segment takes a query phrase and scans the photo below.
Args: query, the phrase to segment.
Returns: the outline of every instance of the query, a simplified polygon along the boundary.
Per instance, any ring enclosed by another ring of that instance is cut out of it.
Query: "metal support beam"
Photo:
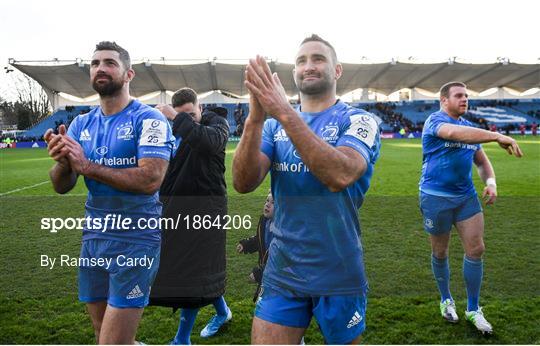
[[[215,65],[216,65],[215,59],[208,63],[209,67],[210,78],[211,82],[211,86],[212,90],[218,90],[217,80],[216,73]]]
[[[347,90],[356,77],[360,72],[364,66],[360,64],[354,73],[349,79],[346,83],[343,88],[340,89],[344,90]],[[354,90],[357,88],[353,89]]]
[[[418,86],[419,84],[432,77],[441,71],[447,68],[451,64],[446,63],[441,66],[433,71],[429,73],[425,76],[416,81],[408,86],[409,89],[412,89]]]
[[[181,77],[182,77],[183,82],[183,86],[187,87],[188,85],[188,83],[182,67],[182,65],[178,65],[179,72]]]
[[[392,67],[397,65],[397,63],[393,62],[395,63],[390,63],[384,68],[380,71],[366,83],[366,87],[364,88],[370,88],[372,83],[374,82],[387,72]]]
[[[503,83],[506,85],[501,85],[500,87],[504,86],[508,86],[513,83],[529,76],[530,75],[537,73],[539,74],[539,85],[538,85],[540,88],[540,68],[537,69],[533,71],[529,72],[528,72],[519,77],[516,78],[508,82]]]
[[[83,63],[79,63],[78,66],[81,71],[87,76],[90,76],[90,71],[88,65]]]
[[[164,86],[154,70],[151,64],[151,63],[148,62],[144,64],[146,69],[150,75],[152,79],[160,91],[164,91],[166,90]]]
[[[484,71],[479,73],[464,81],[463,83],[468,84],[472,81],[485,75],[500,67],[502,64],[499,63],[492,67]]]

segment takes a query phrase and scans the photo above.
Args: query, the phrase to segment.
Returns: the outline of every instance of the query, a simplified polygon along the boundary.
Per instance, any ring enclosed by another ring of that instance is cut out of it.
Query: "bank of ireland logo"
[[[293,156],[296,158],[301,159],[301,158],[296,149],[293,151]]]
[[[433,220],[429,218],[426,218],[425,221],[425,226],[430,229],[434,228],[433,227]]]
[[[117,139],[129,140],[133,138],[134,137],[133,132],[133,127],[130,121],[129,123],[124,123],[117,127]]]
[[[108,151],[108,147],[106,146],[102,146],[100,147],[99,147],[95,149],[96,153],[102,156],[104,156]]]

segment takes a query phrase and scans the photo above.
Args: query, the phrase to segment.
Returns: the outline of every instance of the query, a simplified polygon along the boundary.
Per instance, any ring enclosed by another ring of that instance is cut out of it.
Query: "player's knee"
[[[432,251],[433,256],[437,258],[438,259],[442,259],[447,258],[449,253],[448,248],[441,248],[437,249],[435,247]]]
[[[485,246],[483,241],[479,241],[479,242],[469,247],[468,251],[466,251],[466,255],[471,258],[480,259],[483,255],[485,251]]]

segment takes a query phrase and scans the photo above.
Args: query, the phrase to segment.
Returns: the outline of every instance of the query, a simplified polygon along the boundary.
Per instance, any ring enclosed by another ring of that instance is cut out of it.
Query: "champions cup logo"
[[[133,128],[131,122],[127,123],[125,123],[120,125],[117,129],[117,139],[129,140],[133,138],[134,137],[133,132]]]
[[[366,115],[362,115],[360,120],[364,125],[368,125],[371,118],[371,117]]]
[[[159,126],[161,122],[158,120],[156,120],[152,122],[151,125],[152,128],[155,128]]]

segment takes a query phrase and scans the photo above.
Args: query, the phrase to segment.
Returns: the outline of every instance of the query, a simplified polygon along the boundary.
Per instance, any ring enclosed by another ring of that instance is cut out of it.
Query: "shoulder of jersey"
[[[272,118],[268,118],[270,119],[265,120],[265,124],[267,124],[266,126],[274,127],[278,125],[279,125],[279,123],[276,119]]]
[[[426,118],[426,122],[432,119],[432,118],[441,117],[442,115],[443,114],[439,111],[437,111],[432,113]]]
[[[366,123],[371,122],[375,127],[379,127],[382,122],[382,119],[377,116],[376,115],[365,110],[349,106],[349,109],[348,109],[346,114],[344,115],[348,116],[351,121],[352,122],[358,120],[360,120]]]
[[[477,125],[467,119],[466,119],[462,117],[463,124],[468,126],[477,127]]]
[[[158,110],[157,109],[145,104],[139,102],[139,105],[134,109],[133,110],[132,115],[133,115],[138,118],[152,117],[163,118],[162,120],[166,120],[165,116]]]
[[[91,117],[96,113],[99,108],[100,107],[95,107],[86,113],[80,114],[75,117],[74,120],[77,119],[87,119]]]
[[[442,116],[440,117],[444,116],[444,114],[441,110],[437,110],[439,111],[436,111],[432,113],[431,113],[429,117],[435,117]]]

